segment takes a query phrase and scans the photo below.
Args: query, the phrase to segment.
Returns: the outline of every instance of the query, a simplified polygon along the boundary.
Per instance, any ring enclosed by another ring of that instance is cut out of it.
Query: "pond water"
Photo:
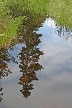
[[[37,25],[37,23],[33,24],[31,19],[30,18],[22,23],[19,27],[17,38],[12,41],[11,45],[6,48],[1,48],[0,51],[0,99],[0,108],[72,108],[72,30],[68,29],[64,27],[57,26],[55,20],[49,17],[49,18],[44,19],[41,24]]]

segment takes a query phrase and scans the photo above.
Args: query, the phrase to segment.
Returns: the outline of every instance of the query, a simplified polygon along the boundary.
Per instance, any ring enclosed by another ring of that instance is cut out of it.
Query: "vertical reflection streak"
[[[35,21],[33,22],[34,18],[33,20],[32,16],[28,16],[28,18],[24,21],[23,22],[19,29],[18,33],[18,37],[19,43],[21,43],[25,45],[26,46],[22,47],[21,52],[19,54],[20,63],[19,64],[20,72],[22,72],[22,75],[19,80],[21,80],[17,83],[21,85],[22,85],[22,89],[20,90],[25,98],[29,98],[27,97],[30,96],[31,92],[29,91],[33,89],[33,85],[32,82],[33,80],[37,80],[38,82],[38,78],[36,76],[36,71],[41,70],[43,68],[42,65],[40,65],[38,61],[39,61],[40,57],[39,59],[40,55],[43,55],[43,51],[40,51],[38,47],[37,49],[38,44],[41,43],[40,38],[42,36],[41,34],[37,34],[35,29],[37,29],[37,25],[38,26]],[[32,23],[35,23],[34,26]]]

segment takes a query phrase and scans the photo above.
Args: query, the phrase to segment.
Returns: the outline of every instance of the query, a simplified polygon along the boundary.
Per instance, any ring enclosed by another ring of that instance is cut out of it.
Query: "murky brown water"
[[[63,27],[58,27],[57,28],[56,23],[53,19],[49,18],[48,17],[46,20],[38,18],[34,19],[36,20],[29,18],[21,24],[18,31],[18,35],[16,39],[12,41],[11,45],[7,48],[1,48],[0,51],[0,92],[1,90],[0,97],[0,108],[72,108],[72,36],[72,31]]]

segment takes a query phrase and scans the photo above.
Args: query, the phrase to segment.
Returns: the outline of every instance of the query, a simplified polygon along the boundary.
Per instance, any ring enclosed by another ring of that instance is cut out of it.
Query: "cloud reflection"
[[[42,70],[42,74],[41,75],[45,77],[42,77],[45,79],[42,81],[46,80],[47,82],[47,86],[49,87],[50,85],[50,90],[52,90],[54,86],[56,87],[55,90],[60,86],[62,88],[63,86],[63,90],[65,87],[65,89],[69,89],[68,86],[68,85],[72,86],[71,83],[72,85],[72,77],[71,79],[72,73],[72,63],[71,61],[72,57],[71,53],[72,55],[72,50],[71,43],[67,42],[65,38],[59,37],[62,38],[57,41],[59,35],[57,34],[56,36],[55,33],[56,29],[54,30],[52,34],[51,35],[48,27],[48,32],[47,34],[46,31],[47,29],[42,28],[42,26],[39,30],[39,33],[41,33],[42,29],[43,29],[43,35],[46,36],[41,38],[42,40],[41,39],[42,43],[43,41],[42,46],[39,47],[44,51],[44,54],[42,58],[41,56],[40,63],[44,66],[44,70]],[[48,25],[49,24],[48,26],[50,26],[49,22],[50,23],[51,23],[49,19]],[[72,32],[70,31],[69,31],[70,33]],[[58,91],[60,91],[59,88]],[[45,23],[46,25],[46,20]],[[45,24],[44,26],[46,27]],[[67,32],[66,30],[65,33]],[[40,76],[40,72],[39,75]],[[43,74],[45,75],[42,75]]]

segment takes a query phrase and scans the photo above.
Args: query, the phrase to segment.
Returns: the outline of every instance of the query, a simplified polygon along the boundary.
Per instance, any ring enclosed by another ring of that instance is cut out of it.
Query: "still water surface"
[[[8,48],[1,48],[0,51],[0,92],[1,90],[0,97],[0,108],[72,108],[72,36],[72,32],[70,29],[66,29],[65,27],[56,26],[56,22],[51,18],[47,18],[47,19],[43,21],[41,25],[37,29],[33,29],[32,25],[30,25],[29,20],[21,25],[20,26],[18,31],[18,35],[17,37]]]

